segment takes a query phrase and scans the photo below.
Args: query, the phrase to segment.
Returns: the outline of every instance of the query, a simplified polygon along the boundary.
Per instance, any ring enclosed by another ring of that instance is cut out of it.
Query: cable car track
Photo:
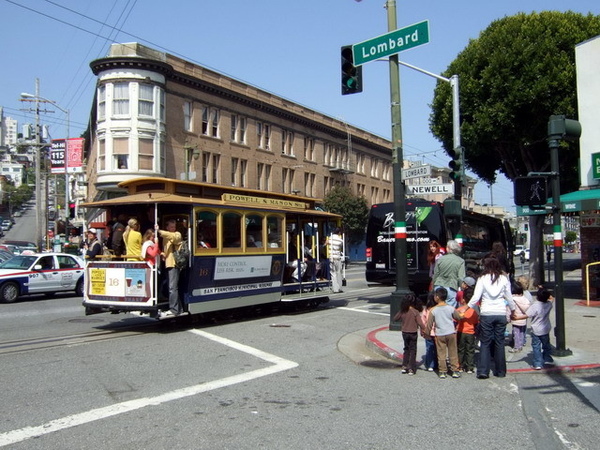
[[[138,324],[111,330],[95,331],[71,335],[59,336],[50,336],[35,338],[10,341],[0,342],[0,355],[4,355],[21,353],[38,350],[46,350],[56,348],[110,340],[141,335],[148,332],[148,327],[157,327],[154,322],[149,324]]]

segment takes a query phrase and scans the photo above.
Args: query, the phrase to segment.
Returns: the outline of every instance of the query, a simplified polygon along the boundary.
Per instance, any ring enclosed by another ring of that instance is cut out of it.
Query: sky
[[[39,79],[41,97],[55,102],[60,108],[46,103],[46,109],[55,112],[42,115],[41,123],[49,125],[51,138],[67,137],[66,115],[61,109],[70,111],[69,137],[79,136],[87,126],[96,80],[89,67],[90,61],[107,56],[111,42],[137,42],[181,57],[389,139],[391,135],[389,64],[377,60],[363,65],[363,93],[342,96],[340,90],[340,47],[358,43],[388,32],[388,15],[384,0],[226,0],[181,0],[170,2],[162,0],[0,0],[0,103],[5,115],[18,120],[19,124],[35,122],[35,115],[27,110],[33,105],[19,101],[21,93],[35,94],[35,79]],[[423,0],[411,2],[396,0],[397,26],[402,28],[425,20],[429,21],[429,43],[400,53],[399,60],[436,74],[441,74],[464,48],[495,20],[521,12],[552,10],[600,14],[600,2],[596,0],[505,0],[501,2],[474,0]],[[404,159],[444,167],[450,159],[429,131],[430,108],[437,79],[401,65],[400,74],[403,150]],[[476,203],[502,206],[514,213],[513,184],[500,175],[492,187],[479,181],[475,190]]]

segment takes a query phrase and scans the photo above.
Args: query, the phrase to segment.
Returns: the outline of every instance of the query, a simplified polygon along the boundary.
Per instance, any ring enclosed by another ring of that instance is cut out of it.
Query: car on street
[[[2,230],[5,231],[9,231],[12,226],[12,224],[11,220],[7,219],[6,219],[2,221],[1,226]]]
[[[19,240],[4,240],[1,245],[3,245],[7,247],[12,246],[12,250],[15,254],[19,254],[26,250],[34,253],[38,251],[38,247],[34,242]]]
[[[0,263],[12,258],[14,255],[15,254],[11,251],[2,249],[0,244]]]
[[[530,250],[531,249],[527,248],[522,252],[521,256],[521,260],[524,261],[529,261],[530,259]]]
[[[74,255],[62,253],[34,253],[23,255],[16,255],[10,259],[0,264],[0,302],[9,303],[15,302],[21,296],[36,294],[45,294],[48,298],[58,292],[73,291],[79,296],[83,296],[84,268],[84,260]]]
[[[516,245],[515,248],[514,252],[513,250],[513,255],[516,257],[521,256],[525,249],[525,246],[523,245]]]

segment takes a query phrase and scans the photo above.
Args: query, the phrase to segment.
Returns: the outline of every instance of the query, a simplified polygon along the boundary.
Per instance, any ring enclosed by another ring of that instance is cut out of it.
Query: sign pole
[[[392,160],[394,196],[395,238],[396,284],[396,290],[391,294],[390,309],[390,330],[401,331],[401,322],[392,320],[399,310],[403,298],[411,292],[408,287],[407,252],[407,244],[406,239],[407,235],[406,224],[405,197],[404,185],[401,179],[403,160],[401,116],[400,78],[399,71],[398,54],[389,56],[390,72],[390,87],[392,130]],[[392,31],[397,28],[396,9],[396,0],[387,0],[386,4],[388,24],[388,30]]]

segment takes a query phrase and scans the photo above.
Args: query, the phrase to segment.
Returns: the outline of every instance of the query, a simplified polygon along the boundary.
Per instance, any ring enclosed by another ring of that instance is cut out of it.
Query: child
[[[438,369],[437,362],[437,355],[435,341],[435,330],[431,329],[430,335],[425,334],[425,330],[422,328],[421,333],[425,340],[426,347],[425,360],[425,367],[430,372]],[[430,310],[436,306],[435,296],[432,290],[428,295],[426,304],[421,314],[422,321],[426,325],[430,312]]]
[[[473,308],[468,308],[467,304],[475,291],[470,285],[464,292],[460,299],[459,307],[457,310],[461,315],[461,319],[458,324],[457,329],[458,353],[460,368],[470,374],[472,374],[475,368],[474,359],[476,344],[476,337],[475,332],[479,319],[477,312]]]
[[[516,281],[511,282],[511,289],[514,301],[517,307],[515,310],[515,316],[521,316],[525,315],[525,318],[521,319],[511,319],[513,342],[513,348],[507,350],[511,353],[517,353],[522,351],[525,342],[527,319],[526,312],[530,306],[530,302],[524,295],[522,285]]]
[[[456,334],[454,323],[454,319],[459,320],[461,319],[460,313],[454,308],[446,303],[447,291],[444,287],[438,287],[435,291],[435,296],[436,306],[431,309],[427,324],[425,333],[429,335],[433,327],[435,334],[439,371],[439,377],[443,379],[446,378],[448,369],[446,359],[448,357],[450,361],[450,368],[453,378],[460,378],[460,374],[458,371],[458,360]]]
[[[551,324],[549,316],[552,308],[552,302],[554,299],[550,292],[540,286],[537,291],[536,300],[527,310],[525,315],[521,315],[515,314],[514,319],[528,318],[532,319],[531,320],[533,359],[533,366],[535,370],[541,370],[545,363],[549,364],[554,362],[551,353],[551,349],[549,335],[551,328]]]
[[[401,373],[406,373],[413,376],[416,372],[416,359],[418,332],[419,327],[422,331],[425,327],[420,314],[420,305],[417,304],[417,297],[412,293],[405,296],[401,304],[400,310],[394,317],[393,321],[401,321],[402,335],[404,343],[403,366]]]

